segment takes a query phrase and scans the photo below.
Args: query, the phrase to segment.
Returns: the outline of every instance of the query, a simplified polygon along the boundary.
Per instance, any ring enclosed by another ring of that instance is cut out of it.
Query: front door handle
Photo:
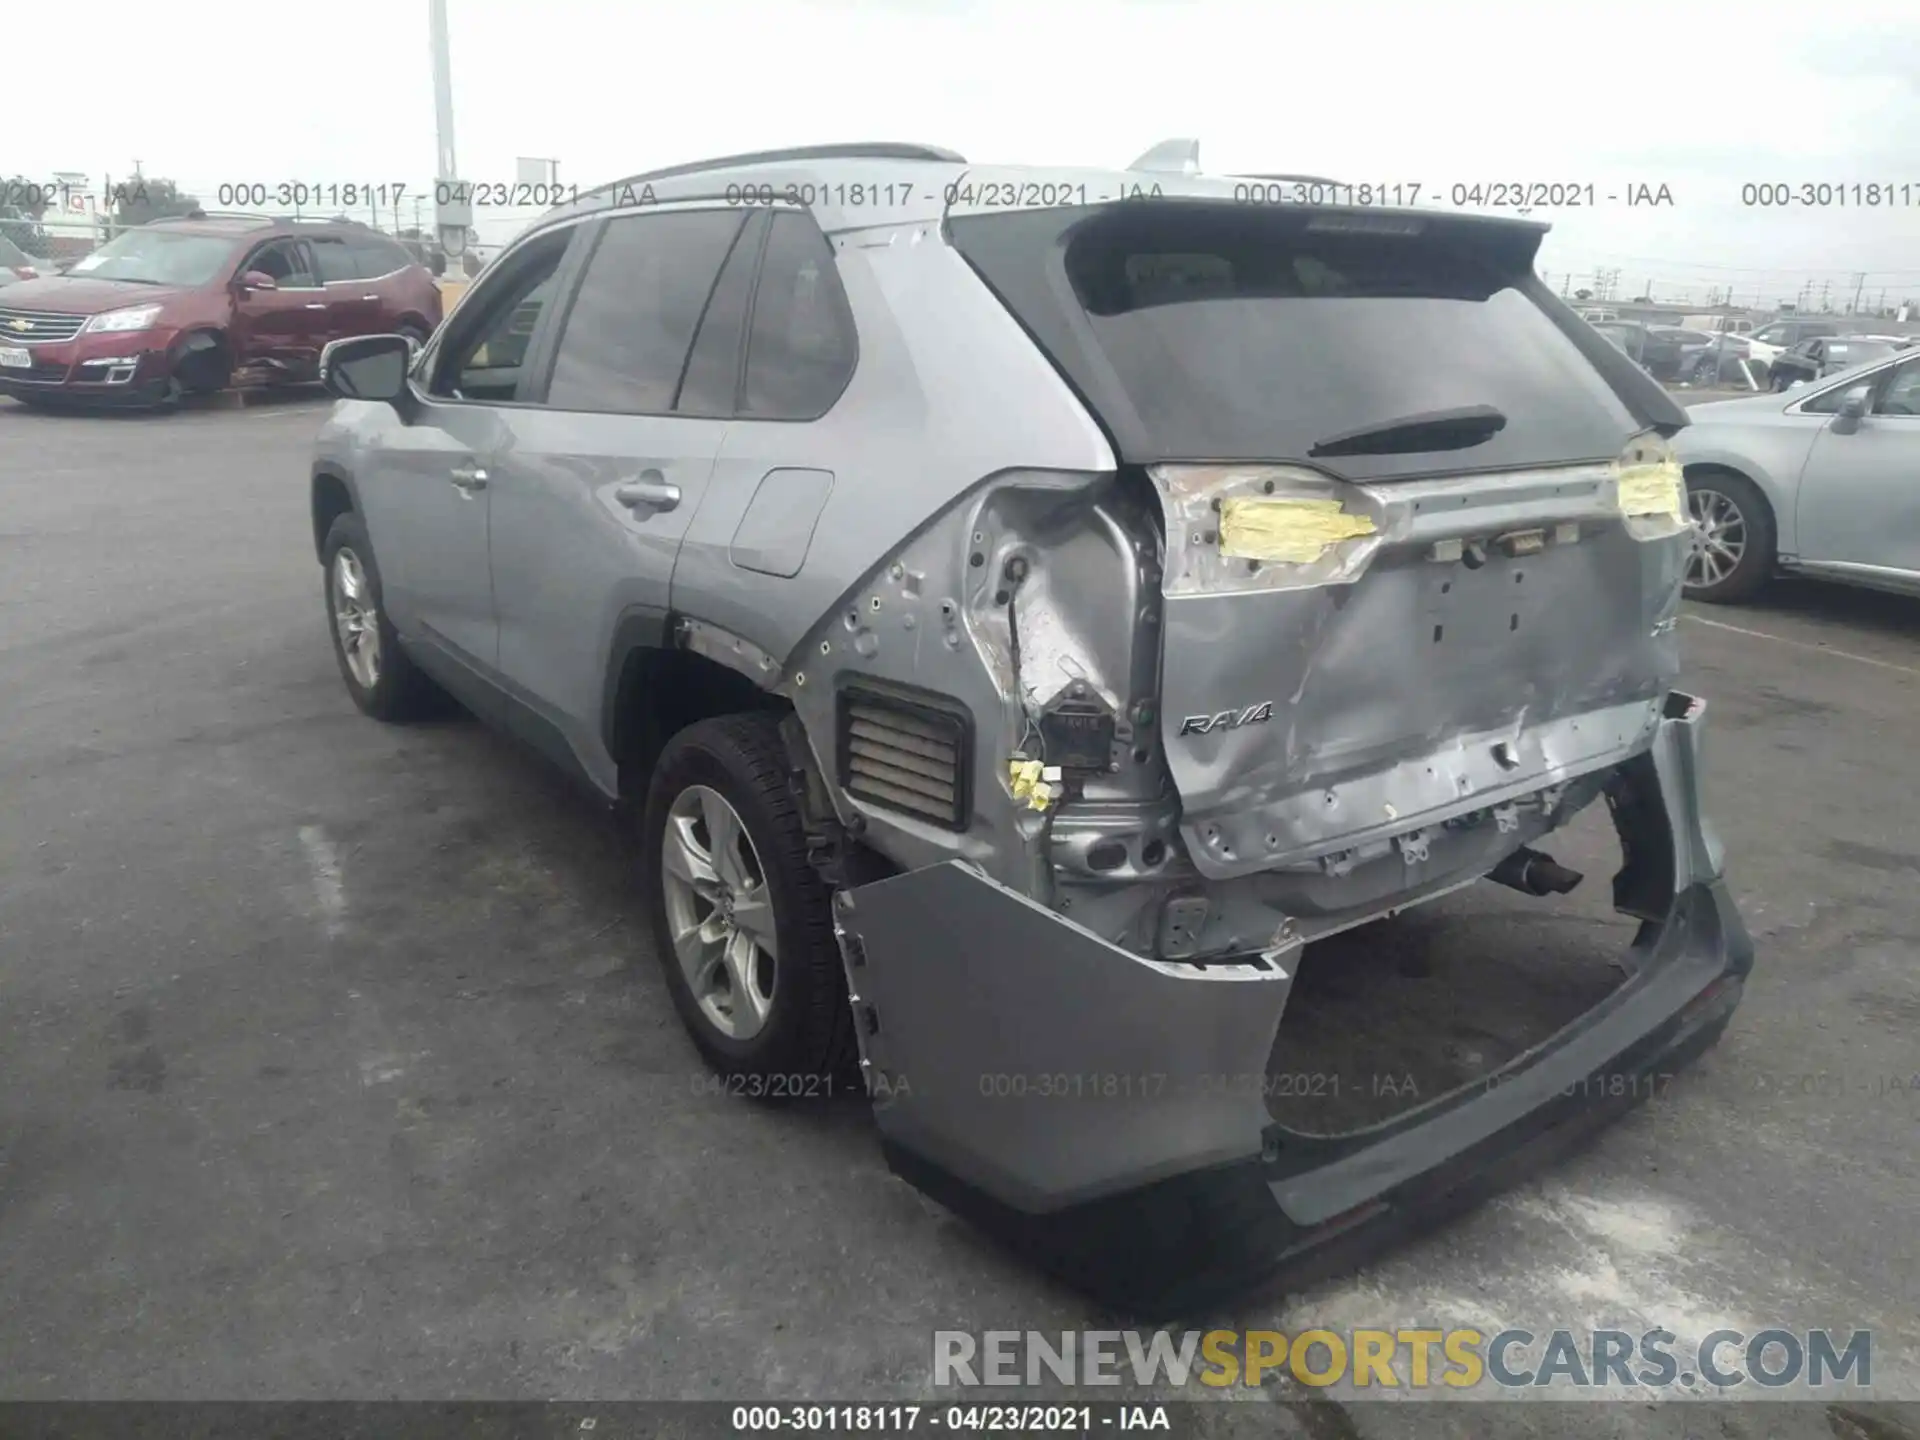
[[[362,301],[373,302],[377,302],[380,298],[378,294],[366,294],[362,296]]]
[[[327,307],[324,302],[309,302],[303,307],[309,310],[325,310]]]
[[[476,464],[469,463],[454,467],[449,473],[450,484],[468,494],[485,489],[488,483],[488,476],[486,470]]]
[[[631,510],[669,511],[677,507],[681,499],[680,487],[666,481],[659,470],[648,470],[636,479],[625,482],[616,487],[614,494],[619,503]]]

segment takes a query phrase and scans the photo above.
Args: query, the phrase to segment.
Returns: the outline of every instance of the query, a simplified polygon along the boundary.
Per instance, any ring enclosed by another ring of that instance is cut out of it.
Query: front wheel
[[[1771,576],[1776,552],[1775,526],[1771,509],[1757,488],[1744,477],[1721,471],[1706,471],[1687,477],[1688,506],[1693,529],[1684,585],[1685,598],[1711,603],[1732,603],[1752,598]]]
[[[698,722],[669,740],[654,771],[642,819],[642,872],[659,956],[676,1009],[707,1064],[723,1076],[744,1082],[741,1093],[774,1100],[823,1096],[855,1075],[852,1017],[826,888],[808,860],[806,834],[790,787],[786,754],[775,716],[742,713]]]
[[[410,661],[383,609],[380,581],[365,527],[358,515],[347,511],[334,521],[323,546],[324,592],[337,664],[351,698],[362,712],[383,721],[398,722],[432,714],[440,697],[430,679]]]

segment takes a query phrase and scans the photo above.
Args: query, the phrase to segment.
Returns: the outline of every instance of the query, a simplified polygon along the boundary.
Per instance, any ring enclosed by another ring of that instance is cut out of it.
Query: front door
[[[1862,379],[1873,387],[1869,413],[1850,426],[1836,416],[1816,437],[1802,473],[1796,510],[1799,557],[1803,563],[1843,567],[1866,579],[1920,583],[1920,355]],[[1837,411],[1841,394],[1836,390],[1809,403]]]
[[[513,444],[499,457],[491,523],[491,559],[499,626],[499,667],[535,743],[559,747],[603,789],[617,783],[602,727],[607,653],[624,615],[666,616],[676,555],[702,499],[729,420],[678,406],[687,375],[702,368],[689,360],[704,315],[743,309],[751,264],[727,267],[741,290],[740,307],[708,304],[722,270],[748,225],[748,214],[737,208],[650,210],[610,217],[597,235],[555,341],[540,403],[508,416]],[[737,329],[725,343],[725,398],[729,403],[739,348]]]
[[[314,262],[305,240],[288,238],[268,242],[252,251],[235,274],[235,307],[230,340],[236,371],[261,366],[281,378],[309,379],[317,375],[319,353],[330,336],[326,292],[314,270]],[[257,288],[246,283],[245,277],[254,272],[273,280],[273,288]]]
[[[501,459],[512,447],[512,419],[522,411],[530,343],[573,232],[565,231],[529,243],[485,280],[461,314],[418,363],[411,382],[419,400],[417,412],[403,424],[398,415],[370,451],[370,467],[359,479],[390,616],[423,663],[471,704],[497,715],[498,631],[489,565],[490,516]]]

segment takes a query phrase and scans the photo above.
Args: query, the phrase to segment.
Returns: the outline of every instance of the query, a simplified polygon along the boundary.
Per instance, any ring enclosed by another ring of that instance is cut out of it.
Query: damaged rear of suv
[[[555,486],[608,457],[605,516],[584,500],[542,522],[606,525],[615,543],[520,544],[499,507],[490,522],[496,675],[412,617],[417,580],[377,633],[445,682],[492,679],[527,733],[611,793],[641,801],[645,874],[675,1002],[711,1064],[784,1090],[856,1053],[893,1169],[1084,1290],[1138,1312],[1188,1309],[1283,1272],[1298,1276],[1460,1204],[1590,1129],[1721,1033],[1752,960],[1699,799],[1700,700],[1677,692],[1676,618],[1690,539],[1669,440],[1685,413],[1537,280],[1538,224],[1422,211],[1239,203],[1243,186],[1186,173],[989,171],[916,147],[851,147],[722,161],[630,180],[551,221],[557,266],[504,421],[514,434],[457,472],[511,494],[517,465]],[[1489,878],[1539,897],[1580,880],[1537,846],[1597,800],[1610,811],[1623,853],[1612,903],[1641,924],[1607,996],[1500,1068],[1378,1125],[1314,1136],[1276,1122],[1261,1081],[1286,1062],[1282,1021],[1304,946]],[[617,225],[639,205],[713,211],[748,198],[755,213],[724,235],[674,383],[654,405],[677,429],[559,442],[523,410],[550,404],[599,241],[557,238],[561,224]],[[346,419],[316,471],[344,482],[388,425]],[[398,408],[403,426],[434,424],[435,350],[424,356]],[[508,661],[517,623],[571,625],[517,676]],[[568,557],[524,618],[514,613],[533,553]],[[344,489],[384,567],[423,572]],[[774,351],[792,378],[806,356],[833,355],[832,385],[778,385]],[[378,580],[356,558],[357,627],[382,626]],[[774,273],[782,226],[800,266]],[[564,684],[562,651],[594,668]],[[657,630],[633,619],[662,594]]]

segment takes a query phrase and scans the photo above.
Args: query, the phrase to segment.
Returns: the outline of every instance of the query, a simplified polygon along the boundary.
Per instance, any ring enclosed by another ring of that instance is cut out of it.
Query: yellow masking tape
[[[1619,505],[1623,514],[1630,516],[1666,515],[1677,522],[1684,521],[1684,482],[1680,467],[1670,463],[1624,467],[1620,470],[1618,480]]]
[[[1306,564],[1316,560],[1333,544],[1375,533],[1376,528],[1369,516],[1345,514],[1338,500],[1244,497],[1225,500],[1220,510],[1219,549],[1225,557]]]
[[[1009,776],[1013,797],[1017,799],[1027,798],[1041,780],[1043,767],[1041,761],[1009,760]]]

